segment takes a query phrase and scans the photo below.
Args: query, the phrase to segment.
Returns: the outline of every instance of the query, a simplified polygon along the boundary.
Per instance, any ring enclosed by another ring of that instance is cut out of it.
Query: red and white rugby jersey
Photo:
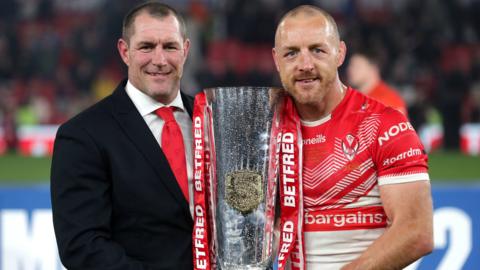
[[[343,100],[328,117],[314,122],[302,122],[303,152],[303,189],[305,216],[304,221],[306,261],[308,269],[337,269],[359,256],[372,242],[382,234],[387,224],[387,220],[380,198],[378,186],[424,180],[429,180],[426,154],[416,132],[403,114],[369,98],[355,90],[349,88]]]

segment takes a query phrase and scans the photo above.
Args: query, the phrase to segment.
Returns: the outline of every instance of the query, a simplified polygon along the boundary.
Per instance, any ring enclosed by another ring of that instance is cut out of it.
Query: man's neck
[[[314,103],[304,104],[300,104],[296,103],[297,110],[299,114],[301,119],[305,121],[315,121],[323,118],[330,114],[338,105],[343,99],[346,93],[347,87],[339,82],[338,86],[335,87],[325,95],[323,99],[319,101]]]

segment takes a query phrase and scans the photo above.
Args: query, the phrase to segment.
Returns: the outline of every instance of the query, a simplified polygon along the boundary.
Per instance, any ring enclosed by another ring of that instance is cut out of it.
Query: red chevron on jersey
[[[366,150],[375,142],[375,137],[380,123],[378,113],[364,118],[356,130],[343,136],[327,135],[328,138],[333,139],[333,144],[331,149],[325,150],[326,156],[324,160],[315,165],[315,161],[309,160],[311,154],[316,155],[315,145],[304,145],[305,157],[305,162],[303,175],[304,193],[308,195],[304,197],[305,206],[320,209],[330,209],[344,206],[346,203],[355,201],[360,196],[364,195],[373,187],[376,182],[374,176],[375,174],[373,161]],[[323,125],[316,127],[303,127],[303,136],[307,138],[311,132],[315,133],[324,126]],[[324,148],[329,146],[327,141]]]

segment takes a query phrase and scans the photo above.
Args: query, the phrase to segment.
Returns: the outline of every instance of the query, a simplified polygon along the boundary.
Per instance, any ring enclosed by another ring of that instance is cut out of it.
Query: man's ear
[[[346,45],[344,41],[340,41],[338,50],[337,59],[337,67],[339,67],[344,63],[346,55],[347,49]]]
[[[189,52],[190,46],[190,40],[188,38],[184,41],[183,45],[184,55],[185,58],[187,58]]]
[[[276,68],[278,72],[280,71],[279,68],[277,57],[277,53],[275,48],[276,47],[272,48],[272,55]]]
[[[124,63],[128,66],[129,66],[129,62],[128,47],[128,43],[124,39],[120,38],[117,43],[117,48],[120,55]]]

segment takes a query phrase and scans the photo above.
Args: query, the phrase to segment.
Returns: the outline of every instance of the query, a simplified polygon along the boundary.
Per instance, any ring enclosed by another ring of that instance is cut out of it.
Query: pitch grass
[[[432,182],[451,182],[455,181],[464,182],[480,182],[480,157],[473,157],[464,155],[458,152],[437,152],[429,154],[429,171]],[[0,184],[11,185],[9,184],[17,185],[40,184],[49,182],[51,159],[50,157],[27,157],[10,154],[8,155],[0,156]]]
[[[429,154],[429,174],[432,181],[443,182],[449,181],[480,182],[480,156],[468,156],[458,152],[448,151],[450,152],[437,152]]]
[[[29,157],[12,154],[9,154],[0,156],[0,183],[5,184],[16,184],[47,183],[49,182],[50,169],[51,163],[51,157]]]

